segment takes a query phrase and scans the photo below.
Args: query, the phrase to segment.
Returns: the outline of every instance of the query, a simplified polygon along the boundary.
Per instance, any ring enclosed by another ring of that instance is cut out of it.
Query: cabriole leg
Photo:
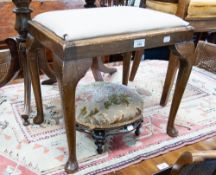
[[[194,49],[194,43],[192,42],[186,42],[184,43],[176,44],[175,46],[176,50],[179,54],[180,57],[179,58],[180,63],[179,68],[176,84],[170,111],[168,120],[167,129],[167,134],[171,136],[172,137],[176,137],[178,134],[178,132],[174,126],[174,124],[176,116],[180,103],[190,75],[192,68],[195,62]]]

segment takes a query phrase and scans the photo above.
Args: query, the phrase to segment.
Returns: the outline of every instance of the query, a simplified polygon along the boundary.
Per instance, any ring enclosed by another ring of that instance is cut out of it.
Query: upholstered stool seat
[[[153,30],[167,28],[187,26],[189,24],[180,18],[173,15],[168,14],[148,9],[144,9],[136,7],[108,7],[106,8],[80,9],[72,10],[66,10],[47,12],[36,16],[33,20],[37,22],[56,34],[58,36],[67,41],[78,40],[103,36],[131,33],[143,31]],[[136,16],[136,18],[133,17]]]
[[[123,85],[111,83],[100,82],[96,82],[88,85],[83,86],[77,90],[77,103],[76,118],[77,126],[78,130],[84,131],[91,134],[96,141],[97,149],[98,153],[102,153],[103,150],[102,147],[105,142],[105,137],[109,135],[127,132],[134,130],[137,136],[139,133],[139,129],[143,120],[143,114],[142,116],[143,106],[143,99],[133,90]],[[151,127],[151,120],[145,120],[149,127],[148,129]],[[151,130],[147,131],[151,132]]]

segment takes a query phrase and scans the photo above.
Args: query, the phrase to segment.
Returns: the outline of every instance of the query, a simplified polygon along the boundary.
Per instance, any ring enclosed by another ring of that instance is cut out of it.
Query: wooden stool
[[[78,168],[76,156],[76,136],[75,132],[76,128],[75,113],[75,92],[77,84],[87,71],[91,65],[92,61],[92,57],[106,55],[121,53],[126,53],[123,63],[123,73],[128,72],[131,55],[131,51],[168,45],[175,45],[176,52],[182,52],[179,72],[177,83],[174,95],[174,99],[172,103],[173,107],[170,114],[167,129],[169,134],[173,136],[177,136],[177,132],[174,126],[174,122],[177,111],[194,61],[191,56],[191,52],[193,52],[193,43],[191,42],[193,34],[192,27],[186,22],[175,16],[151,10],[133,7],[109,7],[105,8],[100,8],[72,10],[56,11],[44,13],[37,16],[31,21],[29,21],[29,33],[27,41],[27,45],[28,49],[27,53],[35,96],[37,108],[37,115],[34,121],[43,121],[43,112],[41,94],[38,71],[37,49],[43,46],[51,50],[54,56],[54,71],[57,78],[60,89],[63,109],[65,122],[65,127],[67,136],[69,152],[69,157],[65,169],[68,173],[75,172]],[[168,77],[166,80],[163,98],[167,99],[168,94],[173,80],[172,73],[178,65],[176,61],[177,57],[173,57],[169,64]]]

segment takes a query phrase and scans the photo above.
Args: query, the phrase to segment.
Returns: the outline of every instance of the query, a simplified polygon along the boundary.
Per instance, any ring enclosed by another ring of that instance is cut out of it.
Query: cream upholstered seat
[[[78,9],[74,10],[67,10],[47,12],[36,16],[33,20],[39,23],[53,32],[58,36],[68,41],[73,40],[77,40],[96,37],[105,36],[143,31],[184,26],[189,24],[180,18],[173,15],[167,14],[152,10],[135,7],[108,7],[106,8]]]

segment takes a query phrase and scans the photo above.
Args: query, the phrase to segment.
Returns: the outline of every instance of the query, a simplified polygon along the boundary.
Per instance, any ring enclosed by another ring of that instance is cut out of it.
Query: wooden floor
[[[169,152],[163,155],[150,159],[146,160],[123,169],[115,172],[110,173],[107,175],[151,175],[159,171],[159,170],[156,165],[166,162],[165,163],[172,165],[176,160],[179,156],[180,154],[186,151],[194,151],[192,152],[199,150],[197,151],[210,150],[216,150],[216,136],[199,142],[198,143],[183,147],[174,151]]]

